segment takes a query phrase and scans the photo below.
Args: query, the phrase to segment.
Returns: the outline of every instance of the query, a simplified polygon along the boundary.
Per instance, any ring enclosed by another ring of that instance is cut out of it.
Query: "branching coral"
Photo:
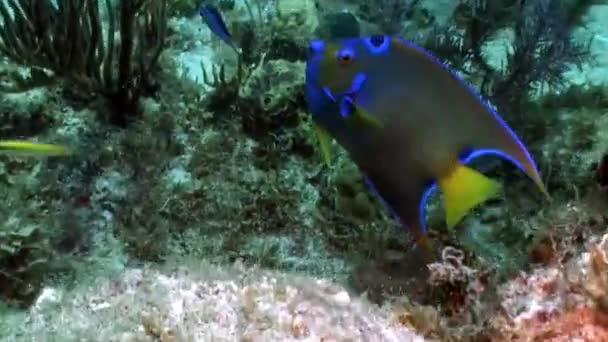
[[[275,60],[299,61],[304,59],[309,36],[307,30],[312,30],[314,23],[308,22],[314,18],[311,7],[311,3],[306,1],[283,4],[283,2],[269,2],[245,0],[244,4],[247,9],[248,15],[247,20],[237,20],[229,23],[235,44],[241,49],[238,55],[236,70],[233,75],[226,77],[225,65],[212,66],[211,75],[207,73],[204,65],[202,66],[203,72],[203,81],[214,90],[208,100],[210,110],[226,108],[235,103],[239,105],[241,88],[246,87],[250,76],[264,66],[268,62]],[[247,102],[242,104],[246,109],[251,104]]]
[[[482,54],[482,45],[497,31],[502,28],[512,25],[516,12],[514,9],[518,0],[501,0],[497,1],[477,0],[463,0],[457,5],[454,15],[454,21],[458,27],[463,29],[461,32],[461,53],[469,59],[478,64],[483,68],[489,68]],[[453,53],[452,56],[458,55],[458,53]]]
[[[232,113],[237,113],[244,132],[260,142],[255,152],[264,168],[275,167],[278,160],[289,151],[305,157],[311,156],[313,151],[305,131],[292,129],[301,124],[306,125],[305,116],[300,109],[305,107],[304,96],[304,63],[290,60],[303,59],[304,52],[303,34],[294,33],[294,28],[309,27],[305,21],[309,19],[310,2],[294,2],[293,6],[303,11],[297,11],[288,6],[270,3],[263,6],[261,1],[252,2],[255,6],[256,14],[251,10],[249,20],[232,22],[234,40],[240,48],[235,73],[231,76],[227,76],[223,65],[213,68],[211,76],[203,71],[203,81],[213,89],[211,95],[206,98],[207,109],[213,112],[226,114],[226,108],[230,108]]]
[[[110,122],[124,126],[129,118],[138,114],[138,101],[141,96],[154,90],[153,74],[164,45],[167,17],[165,0],[125,0],[120,2],[119,9],[114,9],[109,0],[102,0],[108,16],[107,25],[103,23],[98,0],[74,0],[60,1],[56,4],[52,1],[12,0],[0,3],[0,18],[3,24],[0,28],[0,50],[14,62],[32,68],[32,78],[17,80],[16,90],[22,90],[36,86],[48,84],[49,80],[63,80],[64,86],[86,92],[101,93],[107,97],[114,110],[109,118]],[[43,70],[50,70],[54,75],[49,77]],[[115,33],[117,15],[119,35]]]
[[[527,103],[533,92],[544,86],[559,87],[564,83],[564,72],[572,65],[579,65],[584,61],[587,51],[587,47],[574,41],[571,35],[575,22],[594,1],[566,2],[559,0],[525,1],[511,0],[492,1],[482,0],[462,0],[457,7],[453,19],[454,27],[435,28],[438,34],[431,35],[423,44],[459,69],[463,68],[467,61],[473,62],[473,70],[481,72],[482,80],[479,86],[483,95],[491,99],[501,112],[510,114],[519,113],[523,105]],[[491,65],[483,49],[484,45],[501,29],[513,30],[512,45],[503,66]]]
[[[478,301],[485,288],[482,273],[464,264],[464,252],[449,246],[442,251],[442,261],[433,263],[428,266],[430,270],[430,275],[428,281],[430,286],[436,289],[445,300],[444,301],[449,311],[456,313],[460,312],[468,306]]]
[[[493,83],[488,88],[482,87],[491,94],[492,98],[497,105],[514,113],[530,95],[530,91],[546,85],[553,88],[563,85],[563,74],[571,64],[580,64],[585,54],[584,47],[575,42],[571,36],[572,27],[569,26],[564,13],[565,9],[559,0],[542,0],[544,1],[522,2],[516,6],[516,16],[513,52],[507,56],[507,72],[497,77],[487,75],[485,81]],[[491,82],[487,77],[492,77]]]

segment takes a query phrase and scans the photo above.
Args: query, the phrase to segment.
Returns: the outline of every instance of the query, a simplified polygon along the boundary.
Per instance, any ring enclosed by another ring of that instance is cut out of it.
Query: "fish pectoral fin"
[[[353,124],[365,127],[378,128],[383,128],[383,123],[376,117],[367,112],[366,110],[359,106],[353,103],[354,109],[352,113],[346,117],[346,120]]]
[[[330,166],[332,157],[331,154],[331,138],[327,130],[317,124],[313,124],[314,128],[319,144],[324,161],[328,167]]]
[[[471,209],[490,198],[494,197],[499,193],[501,186],[499,183],[489,178],[477,171],[462,164],[457,164],[456,168],[448,175],[438,180],[439,185],[442,190],[446,215],[446,222],[449,229],[453,228]]]

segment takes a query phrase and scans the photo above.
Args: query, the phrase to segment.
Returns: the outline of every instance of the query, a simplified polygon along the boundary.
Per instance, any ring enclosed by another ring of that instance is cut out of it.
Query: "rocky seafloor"
[[[489,166],[491,172],[509,185],[502,200],[489,203],[467,217],[454,233],[446,231],[436,203],[431,203],[429,222],[432,237],[442,247],[440,260],[423,268],[407,233],[398,227],[369,193],[345,153],[335,144],[337,155],[331,168],[324,165],[317,148],[303,94],[306,45],[345,10],[359,18],[362,35],[386,28],[386,2],[284,0],[278,1],[253,1],[253,18],[244,2],[223,1],[226,21],[240,44],[251,43],[241,79],[234,79],[240,64],[232,50],[212,35],[188,2],[168,19],[166,45],[159,61],[158,90],[140,99],[141,117],[124,128],[100,120],[110,109],[107,104],[74,91],[66,80],[32,89],[0,92],[0,137],[25,137],[68,144],[80,152],[75,157],[43,160],[1,156],[0,161],[0,194],[5,205],[0,212],[0,341],[576,341],[608,341],[608,199],[603,158],[608,150],[608,29],[608,4],[590,4],[569,34],[586,43],[591,59],[563,71],[560,89],[538,87],[520,112],[502,114],[530,146],[553,199],[544,202],[524,177],[502,164]],[[411,15],[404,16],[400,31],[408,38],[420,40],[435,34],[429,27],[462,19],[454,2],[422,1]],[[486,62],[498,69],[507,61],[514,34],[507,25],[485,38],[482,48]],[[26,67],[7,57],[0,66],[0,84],[13,82],[15,73],[28,74]],[[462,64],[466,79],[480,86],[474,65]],[[222,65],[224,79],[210,75]]]

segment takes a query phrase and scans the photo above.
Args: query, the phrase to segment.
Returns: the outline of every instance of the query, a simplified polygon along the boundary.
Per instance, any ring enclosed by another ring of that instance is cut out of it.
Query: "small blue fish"
[[[207,24],[211,31],[232,48],[238,53],[238,49],[234,44],[232,37],[226,25],[220,12],[214,5],[210,4],[202,4],[199,10],[199,13],[205,23]]]
[[[465,164],[480,155],[493,154],[511,161],[529,176],[540,190],[548,197],[534,161],[521,141],[493,109],[484,102],[473,88],[428,52],[401,38],[377,35],[368,37],[340,39],[335,42],[314,41],[310,43],[306,71],[306,94],[314,123],[319,133],[322,152],[328,162],[330,136],[346,149],[365,177],[368,186],[399,221],[410,229],[421,245],[431,251],[426,232],[424,207],[431,193],[438,188],[442,191],[448,229],[454,227],[470,210],[499,192],[500,184]]]

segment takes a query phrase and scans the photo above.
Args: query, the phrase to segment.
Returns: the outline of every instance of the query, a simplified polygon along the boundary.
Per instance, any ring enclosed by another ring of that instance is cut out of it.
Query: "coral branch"
[[[65,87],[72,87],[83,93],[102,94],[110,100],[114,110],[108,118],[110,122],[124,126],[130,118],[137,115],[139,97],[156,89],[151,77],[164,46],[167,17],[167,0],[122,0],[118,10],[114,9],[109,0],[102,0],[108,12],[107,23],[103,23],[100,15],[99,2],[95,0],[69,0],[54,2],[46,0],[12,0],[0,3],[0,18],[3,24],[0,28],[0,51],[16,63],[33,69],[30,79],[15,79],[16,87],[4,90],[21,91],[48,84],[50,79],[63,81]],[[119,37],[115,32],[115,17],[119,15]],[[43,77],[40,69],[52,71],[53,76]],[[103,31],[108,34],[104,40]],[[117,51],[118,59],[114,58]]]

